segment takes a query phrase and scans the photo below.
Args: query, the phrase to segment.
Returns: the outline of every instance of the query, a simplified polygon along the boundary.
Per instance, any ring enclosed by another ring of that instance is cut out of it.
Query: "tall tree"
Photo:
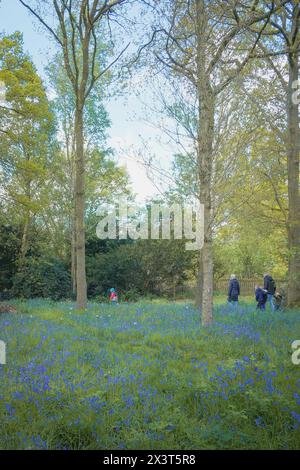
[[[294,99],[295,91],[299,84],[299,63],[300,41],[300,4],[299,0],[289,0],[272,18],[268,32],[269,38],[261,45],[262,53],[266,56],[271,70],[275,72],[284,90],[286,99],[286,140],[288,187],[288,200],[289,204],[287,230],[288,230],[289,254],[288,287],[288,301],[290,305],[300,305],[300,182],[299,178],[300,174],[300,138],[299,115],[299,104],[298,100]],[[282,57],[287,57],[287,62],[282,71]]]
[[[68,78],[71,82],[75,98],[75,151],[76,155],[75,170],[75,214],[76,236],[76,271],[77,293],[77,308],[86,308],[87,294],[85,256],[85,177],[86,169],[84,145],[84,111],[87,100],[96,83],[111,67],[117,60],[123,51],[109,65],[104,65],[99,57],[99,30],[108,16],[128,0],[79,0],[75,1],[69,0],[49,0],[41,6],[39,1],[29,3],[22,0],[19,0],[22,5],[33,14],[52,36],[60,47],[64,58],[64,64]],[[48,15],[57,17],[57,26],[53,28],[48,20]],[[46,6],[46,13],[41,12]]]
[[[65,168],[65,172],[61,172],[60,179],[60,186],[63,186],[66,198],[65,203],[64,217],[67,217],[67,223],[69,226],[69,234],[71,242],[71,270],[73,291],[73,295],[76,295],[76,229],[75,206],[75,149],[76,145],[75,138],[75,108],[76,110],[75,98],[72,85],[69,80],[65,69],[62,65],[64,60],[60,51],[54,58],[47,68],[47,72],[52,90],[55,95],[53,102],[55,113],[57,117],[59,132],[59,138],[62,149],[62,152],[58,158],[57,163]],[[104,80],[98,80],[86,101],[84,113],[84,118],[85,126],[84,130],[85,152],[85,159],[87,167],[87,175],[90,175],[91,157],[95,145],[106,153],[104,149],[106,138],[106,131],[109,126],[109,119],[103,103],[104,97],[103,89],[108,86],[107,78]],[[96,178],[98,185],[100,179]],[[100,165],[100,158],[98,162]]]
[[[44,87],[30,58],[23,50],[23,39],[20,32],[12,35],[0,37],[0,79],[5,84],[6,94],[5,102],[0,105],[0,132],[1,136],[0,147],[1,184],[4,195],[18,207],[18,211],[22,219],[22,239],[18,263],[21,270],[28,250],[30,226],[35,216],[39,214],[47,202],[47,192],[44,185],[49,167],[49,159],[51,142],[54,134],[53,117]]]
[[[196,96],[198,112],[197,121],[197,169],[199,177],[198,197],[204,206],[204,244],[200,258],[200,270],[202,293],[202,322],[205,326],[211,323],[213,315],[213,242],[214,196],[213,171],[215,164],[215,154],[214,149],[218,98],[241,73],[253,55],[259,41],[273,14],[281,9],[287,1],[273,2],[269,5],[264,1],[253,1],[248,5],[237,0],[219,1],[192,0],[187,2],[179,0],[166,2],[161,5],[153,2],[157,9],[156,24],[149,44],[156,45],[154,55],[164,67],[187,82],[187,87]],[[249,29],[255,25],[259,28],[255,38],[252,42],[247,39]],[[245,46],[241,50],[239,46],[242,41]]]

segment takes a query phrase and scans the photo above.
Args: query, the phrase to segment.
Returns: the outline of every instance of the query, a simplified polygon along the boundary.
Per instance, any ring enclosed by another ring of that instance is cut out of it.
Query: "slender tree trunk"
[[[71,223],[70,222],[71,230],[71,272],[72,290],[73,298],[76,298],[77,292],[77,287],[76,264],[77,266],[76,259],[76,228],[75,205],[75,198],[76,200],[75,191],[75,164],[74,166],[76,151],[73,142],[71,156],[72,154],[72,159],[70,159],[71,165],[71,184],[72,200]],[[74,137],[73,140],[74,143]]]
[[[76,104],[75,127],[75,140],[76,144],[75,167],[75,221],[76,243],[76,276],[77,308],[86,308],[87,302],[87,286],[86,279],[85,256],[85,175],[84,146],[83,117],[83,106],[80,101]]]
[[[202,307],[203,281],[203,266],[202,255],[202,251],[201,249],[199,253],[198,264],[197,284],[196,289],[196,308],[200,311]]]
[[[18,270],[21,271],[24,265],[25,260],[28,249],[28,243],[29,231],[31,220],[31,211],[29,207],[27,211],[26,211],[24,224],[21,243],[19,256],[18,263]],[[26,197],[29,203],[31,200],[31,183],[30,179],[26,179],[25,187],[25,191]],[[26,162],[29,163],[30,161],[30,156],[26,149],[24,145],[23,150]]]
[[[211,210],[206,202],[204,207],[205,214],[204,218],[205,234],[205,238],[203,248],[203,282],[202,305],[202,324],[206,326],[212,323],[213,317],[213,247],[211,226]]]
[[[72,198],[72,202],[71,209],[69,217],[70,237],[71,259],[71,272],[72,294],[73,298],[77,297],[76,296],[76,234],[75,211],[75,157],[76,153],[75,146],[75,138],[74,131],[70,133],[69,129],[72,118],[70,115],[68,118],[68,125],[67,122],[67,118],[65,118],[63,129],[64,131],[66,143],[66,149],[67,161],[69,165],[70,179],[70,193]]]
[[[200,200],[204,207],[204,244],[202,250],[202,298],[201,313],[202,323],[205,327],[212,322],[213,316],[213,264],[212,229],[212,168],[213,148],[214,126],[215,100],[210,84],[210,80],[206,70],[207,46],[205,36],[208,26],[208,19],[206,13],[206,9],[204,0],[196,0],[197,62],[197,81],[198,103],[198,161],[200,188]]]
[[[205,169],[210,166],[210,161],[212,156],[212,152],[204,151],[202,147],[201,153],[203,158],[202,163],[201,178],[200,182],[203,195],[202,202],[204,205],[204,242],[202,250],[202,299],[201,312],[202,324],[205,326],[209,325],[213,319],[213,251],[212,228],[211,189],[210,172],[205,173]],[[207,134],[203,136],[203,141],[205,141],[205,145],[208,145]]]
[[[177,280],[173,279],[173,300],[176,301],[176,281]]]
[[[18,263],[18,268],[19,272],[23,268],[25,261],[26,256],[28,249],[28,243],[29,231],[31,220],[31,212],[29,208],[26,213],[22,236],[20,251]],[[31,202],[31,183],[29,179],[26,183],[26,196],[29,202],[30,200]],[[29,156],[25,153],[26,157],[26,161],[29,162],[30,160]]]
[[[72,287],[72,291],[73,297],[75,297],[77,288],[76,287],[77,283],[76,282],[76,238],[75,221],[75,217],[74,210],[73,208],[71,227],[71,273]]]
[[[288,232],[289,254],[288,296],[288,302],[290,306],[300,305],[300,203],[299,180],[299,152],[300,148],[299,113],[299,105],[293,101],[293,95],[295,91],[292,86],[298,79],[299,58],[298,53],[289,54],[289,74],[288,109],[288,187],[289,209]]]
[[[20,252],[18,263],[18,269],[21,270],[24,264],[24,263],[28,249],[28,238],[30,222],[30,215],[28,214],[27,213],[24,225],[21,243]]]

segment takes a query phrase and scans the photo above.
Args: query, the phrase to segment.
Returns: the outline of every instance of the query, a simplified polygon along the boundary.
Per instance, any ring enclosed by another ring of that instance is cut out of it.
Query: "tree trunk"
[[[202,258],[203,262],[203,283],[201,316],[203,326],[206,326],[212,323],[213,317],[213,245],[212,241],[211,220],[211,210],[207,204],[205,204],[204,212],[206,213],[204,217],[205,235]]]
[[[75,157],[76,153],[75,146],[75,127],[72,133],[70,133],[69,128],[71,125],[70,121],[73,117],[69,116],[69,125],[65,124],[63,128],[65,136],[66,143],[66,147],[67,161],[69,165],[70,179],[70,193],[72,196],[72,202],[71,209],[69,217],[70,237],[71,257],[71,271],[72,293],[73,298],[76,298],[76,235],[75,212]],[[67,118],[64,119],[67,121]]]
[[[202,282],[202,298],[201,313],[202,323],[205,327],[212,322],[213,316],[213,261],[212,238],[212,169],[213,147],[214,128],[215,100],[210,84],[210,79],[207,73],[206,68],[207,46],[205,38],[208,25],[208,21],[205,4],[204,0],[196,0],[196,7],[197,25],[196,29],[197,37],[197,82],[198,104],[198,163],[200,187],[200,200],[204,207],[204,244],[202,250]]]
[[[77,285],[76,280],[76,234],[75,223],[75,219],[74,208],[73,210],[71,226],[71,271],[72,289],[72,293],[74,298],[75,298],[77,289],[76,286]]]
[[[202,297],[203,291],[203,269],[202,252],[202,248],[199,253],[198,266],[197,282],[196,291],[196,308],[201,311],[202,306],[202,302],[203,296]]]
[[[28,214],[27,213],[26,217],[23,230],[21,245],[18,263],[18,270],[21,270],[24,264],[26,256],[28,249],[28,237],[30,222],[30,215]]]
[[[298,72],[299,62],[298,53],[289,54],[289,77],[288,100],[288,187],[289,209],[288,232],[289,254],[288,294],[288,305],[293,306],[300,305],[300,203],[299,180],[299,146],[300,142],[299,121],[299,105],[293,102],[293,95],[295,91],[292,86],[298,79]]]
[[[18,262],[18,270],[21,271],[24,265],[26,256],[28,249],[28,244],[29,230],[31,221],[31,217],[32,213],[29,207],[26,211],[22,237],[20,250]],[[26,182],[25,193],[29,205],[31,202],[31,180],[26,178]],[[26,150],[24,146],[23,148],[26,162],[29,163],[30,161],[30,155]]]
[[[75,175],[76,175],[74,162],[76,162],[75,155],[76,157],[76,151],[73,143],[72,150],[71,154],[73,158],[68,160],[71,162],[71,167],[70,169],[72,177],[71,178],[72,205],[71,216],[70,215],[71,223],[70,221],[71,234],[71,270],[72,292],[73,298],[76,298],[77,294],[77,286],[76,265],[77,267],[76,258],[76,228],[75,205],[75,198],[76,200],[75,191]],[[73,142],[75,140],[73,137]]]
[[[173,301],[176,301],[176,281],[177,280],[173,279]]]
[[[86,278],[85,255],[85,174],[84,147],[83,116],[83,105],[77,102],[76,106],[75,125],[75,140],[76,144],[75,167],[75,221],[76,243],[76,276],[77,308],[85,309],[87,304],[87,289]]]

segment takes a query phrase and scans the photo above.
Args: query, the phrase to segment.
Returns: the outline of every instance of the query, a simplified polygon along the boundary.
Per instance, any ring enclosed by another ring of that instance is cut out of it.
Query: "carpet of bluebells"
[[[300,311],[289,311],[277,313],[255,311],[255,306],[246,303],[235,310],[226,305],[216,305],[214,325],[206,329],[200,327],[199,314],[190,303],[142,303],[120,305],[90,304],[86,313],[76,311],[72,302],[58,303],[42,300],[15,303],[20,313],[16,315],[1,315],[0,320],[0,339],[7,343],[7,365],[0,365],[0,449],[145,449],[149,450],[170,449],[300,449],[300,366],[293,365],[291,343],[300,338]]]

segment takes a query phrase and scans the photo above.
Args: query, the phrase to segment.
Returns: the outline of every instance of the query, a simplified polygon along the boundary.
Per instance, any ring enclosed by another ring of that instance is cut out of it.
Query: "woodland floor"
[[[57,303],[41,300],[15,302],[19,315],[1,315],[0,320],[0,339],[7,344],[7,365],[0,365],[0,449],[192,449],[300,449],[300,366],[293,365],[291,343],[300,339],[300,311],[275,312],[256,312],[254,303],[242,303],[237,311],[219,301],[215,308],[215,324],[207,329],[200,327],[198,312],[188,303],[145,302],[118,305],[90,304],[86,313],[77,312],[72,302]]]

